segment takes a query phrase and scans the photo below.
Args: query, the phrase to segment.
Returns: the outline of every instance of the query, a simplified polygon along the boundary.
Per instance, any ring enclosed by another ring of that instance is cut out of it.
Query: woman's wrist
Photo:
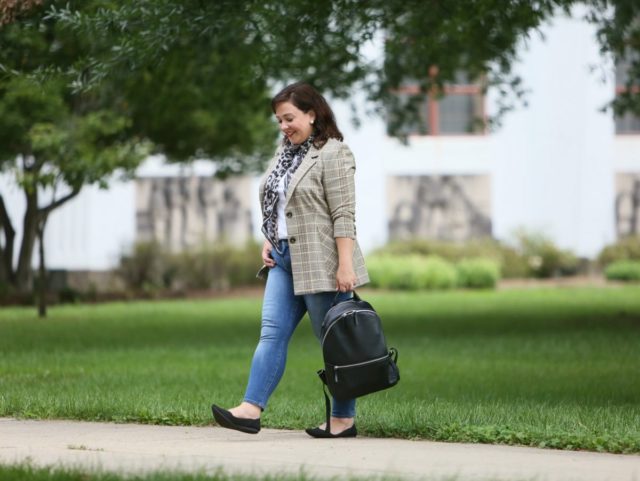
[[[353,266],[353,262],[352,258],[340,258],[338,264],[339,267],[342,268],[352,268]]]

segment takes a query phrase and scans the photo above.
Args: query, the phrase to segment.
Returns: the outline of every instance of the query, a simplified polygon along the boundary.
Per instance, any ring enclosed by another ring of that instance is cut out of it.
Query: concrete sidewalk
[[[458,480],[563,481],[640,481],[640,455],[618,455],[490,445],[443,443],[389,439],[362,438],[338,440],[315,440],[300,431],[263,430],[259,435],[248,435],[215,427],[178,427],[62,421],[28,421],[0,418],[0,463],[5,464],[29,461],[35,466],[60,465],[132,473],[161,470],[198,471],[212,473],[221,468],[228,473],[278,474],[303,472],[314,477],[327,477],[349,475],[370,479],[386,475],[409,479],[440,480],[454,475]]]

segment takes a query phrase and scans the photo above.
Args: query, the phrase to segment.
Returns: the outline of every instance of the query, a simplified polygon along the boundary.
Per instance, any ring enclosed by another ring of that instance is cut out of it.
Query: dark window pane
[[[620,59],[616,62],[615,73],[616,81],[616,85],[625,86],[628,80],[628,73],[630,66],[630,61],[627,59]]]
[[[425,96],[421,95],[403,93],[399,93],[395,95],[398,103],[398,108],[405,109],[412,109],[413,117],[404,122],[398,133],[404,135],[426,135],[429,131],[428,103]],[[389,134],[395,128],[400,120],[397,115],[391,112],[387,124]]]
[[[640,133],[640,117],[637,116],[631,113],[627,113],[622,116],[615,116],[615,130],[616,134]],[[616,63],[616,68],[615,72],[616,76],[616,83],[617,87],[626,88],[629,80],[629,72],[631,68],[631,57],[619,58]]]
[[[482,100],[481,96],[475,95],[449,94],[439,100],[439,126],[441,134],[456,134],[473,133],[478,131],[477,124],[480,120],[480,107]]]
[[[628,113],[622,116],[617,116],[615,119],[615,128],[616,134],[635,133],[640,133],[640,117],[635,116],[630,113]]]
[[[640,60],[640,55],[633,53],[623,57],[617,57],[615,65],[615,73],[616,85],[620,87],[626,86],[630,79],[630,73],[636,66]],[[636,80],[632,84],[637,85]]]

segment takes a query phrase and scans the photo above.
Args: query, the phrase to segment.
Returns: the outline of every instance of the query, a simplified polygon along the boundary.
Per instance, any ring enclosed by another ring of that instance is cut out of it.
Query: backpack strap
[[[395,364],[396,362],[397,364],[398,354],[398,350],[392,347],[389,351],[389,354],[392,358]]]
[[[331,409],[331,402],[327,392],[326,374],[324,369],[320,369],[317,373],[320,378],[322,382],[323,392],[325,399],[325,408],[326,426],[325,430],[327,433],[331,433],[330,425]]]
[[[338,304],[337,300],[340,294],[342,294],[342,292],[338,291],[334,297],[331,307],[336,306],[334,305]],[[361,301],[361,299],[354,289],[353,291],[352,289],[352,295],[351,299],[353,299],[357,301]]]

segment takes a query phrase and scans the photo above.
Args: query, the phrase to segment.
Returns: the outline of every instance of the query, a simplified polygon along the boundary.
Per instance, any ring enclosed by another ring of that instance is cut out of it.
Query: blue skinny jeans
[[[273,248],[272,255],[276,263],[274,267],[270,268],[265,289],[262,311],[261,336],[253,357],[244,401],[254,404],[264,409],[270,397],[283,375],[285,368],[289,341],[304,314],[308,311],[314,333],[320,342],[322,322],[338,292],[324,292],[302,295],[294,295],[290,255],[288,241],[281,240],[279,247],[283,254],[281,255]],[[355,399],[338,401],[334,398],[332,404],[332,417],[349,418],[355,416]],[[339,301],[351,298],[352,292],[345,292],[338,295]]]

